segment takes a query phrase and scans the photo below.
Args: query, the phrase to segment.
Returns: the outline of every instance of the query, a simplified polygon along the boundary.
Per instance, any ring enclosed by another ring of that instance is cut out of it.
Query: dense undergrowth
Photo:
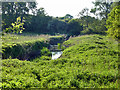
[[[48,49],[50,45],[52,42],[56,43],[58,41],[62,41],[57,39],[63,39],[63,36],[59,36],[61,35],[55,37],[54,35],[54,38],[56,38],[56,41],[51,39],[53,39],[53,36],[47,35],[33,35],[35,34],[31,35],[30,34],[28,35],[19,35],[5,34],[2,38],[3,42],[2,43],[2,58],[4,59],[11,58],[9,57],[13,58],[17,58],[23,60],[28,59],[26,60],[31,59],[33,59],[38,56],[46,55],[47,56],[51,56],[51,54],[49,50]]]
[[[7,34],[7,35],[2,37],[3,41],[2,46],[2,57],[3,59],[10,58],[10,57],[13,58],[17,58],[22,60],[34,58],[36,57],[34,56],[41,55],[42,52],[40,51],[44,48],[42,47],[46,47],[47,49],[48,45],[49,44],[45,43],[46,38],[44,37],[45,38],[38,36],[25,36],[13,35]],[[50,56],[50,53],[49,54]]]
[[[72,38],[67,41],[63,43],[66,48],[63,52],[61,58],[55,60],[51,60],[48,56],[43,56],[39,58],[34,59],[32,62],[28,61],[21,61],[17,59],[10,59],[2,60],[2,84],[2,88],[118,88],[119,86],[118,77],[119,79],[118,64],[119,64],[118,59],[118,52],[119,54],[118,47],[118,42],[105,36],[95,35],[87,35],[85,36],[81,36]]]

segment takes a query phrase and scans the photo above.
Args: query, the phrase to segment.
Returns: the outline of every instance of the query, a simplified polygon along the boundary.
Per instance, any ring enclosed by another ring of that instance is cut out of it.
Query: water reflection
[[[52,58],[53,60],[58,58],[62,55],[62,51],[58,52],[52,52]]]

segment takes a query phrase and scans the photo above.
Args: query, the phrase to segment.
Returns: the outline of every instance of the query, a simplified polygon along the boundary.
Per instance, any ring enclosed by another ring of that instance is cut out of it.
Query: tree
[[[19,33],[23,33],[21,32],[25,29],[24,28],[23,26],[25,21],[24,22],[24,17],[22,20],[19,16],[16,21],[17,22],[12,23],[11,26],[10,26],[7,28],[3,30],[3,34],[6,33],[14,33],[12,34],[17,33],[18,34]]]
[[[74,17],[72,15],[68,14],[67,14],[63,17],[66,19],[72,19]]]
[[[28,9],[31,10],[33,15],[36,15],[37,6],[37,2],[30,2],[26,3],[28,4]]]
[[[68,26],[67,33],[70,35],[80,35],[80,32],[83,30],[83,26],[80,24],[78,19],[72,19],[68,22]]]
[[[118,2],[113,2],[111,5],[111,11],[115,6],[119,6],[120,5],[120,1]]]
[[[101,20],[94,17],[88,16],[84,16],[80,18],[79,19],[79,24],[80,22],[83,26],[83,31],[82,29],[81,34],[106,34],[106,31],[105,33],[106,29],[105,25],[106,23],[104,19]]]
[[[115,7],[114,7],[110,13],[109,15],[108,13],[108,18],[106,22],[106,26],[108,30],[107,32],[109,36],[110,36],[118,40],[120,39],[120,5]]]
[[[52,20],[48,22],[48,26],[47,27],[49,31],[50,34],[61,33],[61,34],[66,33],[67,25],[67,23],[63,21],[56,18],[52,18]]]
[[[36,15],[32,15],[30,16],[29,14],[30,20],[29,18],[27,19],[31,22],[28,24],[26,22],[27,26],[27,30],[25,31],[30,32],[40,33],[44,33],[48,32],[47,25],[48,27],[48,22],[53,18],[49,16],[45,13],[45,9],[44,8],[40,8],[36,10]]]
[[[83,25],[87,25],[84,27],[88,28],[89,19],[88,21],[89,15],[89,9],[88,8],[84,8],[80,13],[79,11],[78,17],[79,15],[80,19],[84,20],[85,24]]]
[[[88,8],[84,8],[84,10],[83,8],[81,12],[79,12],[78,16],[80,17],[89,16],[89,9]]]
[[[97,0],[94,2],[92,3],[96,6],[92,9],[91,10],[90,12],[92,13],[101,19],[103,18],[107,19],[107,14],[110,13],[110,9],[111,3],[105,2],[105,0]]]
[[[59,17],[59,19],[64,21],[67,22],[69,22],[72,18],[73,20],[73,16],[69,14],[67,14],[63,17]]]
[[[26,18],[28,15],[30,10],[34,11],[33,10],[37,7],[36,6],[35,2],[2,2],[2,29],[8,28],[11,24],[11,23],[16,21],[17,17],[21,17],[21,21],[24,16]]]
[[[79,17],[79,22],[82,23],[83,27],[83,31],[82,29],[81,34],[91,34],[96,33],[96,27],[95,29],[96,25],[97,24],[99,24],[95,22],[99,21],[93,17],[90,16],[89,9],[88,8],[84,8],[81,12],[80,11],[78,15]]]
[[[45,10],[44,8],[41,8],[37,9],[37,15],[44,15],[45,16],[46,15]]]

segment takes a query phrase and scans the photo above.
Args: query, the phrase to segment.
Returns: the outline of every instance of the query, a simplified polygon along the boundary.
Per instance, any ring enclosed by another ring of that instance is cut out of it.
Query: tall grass
[[[16,35],[10,34],[6,34],[6,35],[2,37],[3,43],[9,44],[16,43],[22,43],[26,42],[39,41],[44,41],[48,39],[49,37],[49,35]]]

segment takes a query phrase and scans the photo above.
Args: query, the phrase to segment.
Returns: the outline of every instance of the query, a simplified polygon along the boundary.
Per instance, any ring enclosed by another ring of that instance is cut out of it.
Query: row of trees
[[[21,17],[21,22],[24,16],[25,20],[24,27],[25,28],[25,32],[43,33],[51,34],[60,33],[70,34],[79,32],[78,34],[80,34],[80,30],[80,29],[74,32],[75,29],[73,28],[76,26],[72,27],[72,22],[74,25],[78,25],[79,28],[79,25],[82,30],[82,25],[80,25],[78,21],[72,20],[73,16],[72,16],[68,14],[64,17],[62,18],[61,16],[60,18],[58,17],[54,18],[56,17],[52,17],[48,15],[46,14],[48,13],[46,13],[44,8],[37,9],[37,3],[35,2],[3,2],[2,5],[2,28],[3,30],[10,27],[10,26],[12,27],[11,23],[15,22],[17,18],[17,17]],[[8,33],[8,30],[7,31]]]
[[[34,12],[37,7],[36,8],[36,3],[34,2],[2,2],[2,28],[4,29],[10,26],[11,24],[12,23],[16,21],[16,18],[21,17],[21,18],[25,17],[27,19],[26,17],[28,16],[30,11],[32,11],[33,14]]]
[[[24,23],[25,32],[43,33],[52,34],[58,33],[63,34],[73,35],[88,34],[106,34],[107,28],[108,30],[108,34],[109,32],[114,33],[110,31],[116,29],[118,31],[114,31],[117,32],[120,30],[115,28],[118,27],[119,27],[119,9],[120,2],[110,3],[104,2],[104,0],[99,1],[95,0],[97,1],[93,2],[94,6],[95,7],[90,10],[88,8],[84,8],[80,13],[79,11],[78,18],[76,19],[74,19],[72,15],[68,14],[67,14],[63,17],[54,17],[50,16],[46,13],[44,8],[37,9],[37,3],[35,2],[8,2],[10,3],[3,2],[2,5],[2,29],[4,29],[10,26],[13,21],[14,23],[17,17],[21,17],[21,21],[24,16],[25,20],[25,25]],[[95,17],[91,17],[90,15],[91,13],[95,15]],[[116,20],[118,21],[116,27]],[[113,26],[115,26],[114,29],[112,27]],[[115,35],[114,37],[119,37]],[[111,26],[110,28],[109,23]],[[110,35],[112,35],[111,33]],[[114,22],[114,25],[113,24]]]

